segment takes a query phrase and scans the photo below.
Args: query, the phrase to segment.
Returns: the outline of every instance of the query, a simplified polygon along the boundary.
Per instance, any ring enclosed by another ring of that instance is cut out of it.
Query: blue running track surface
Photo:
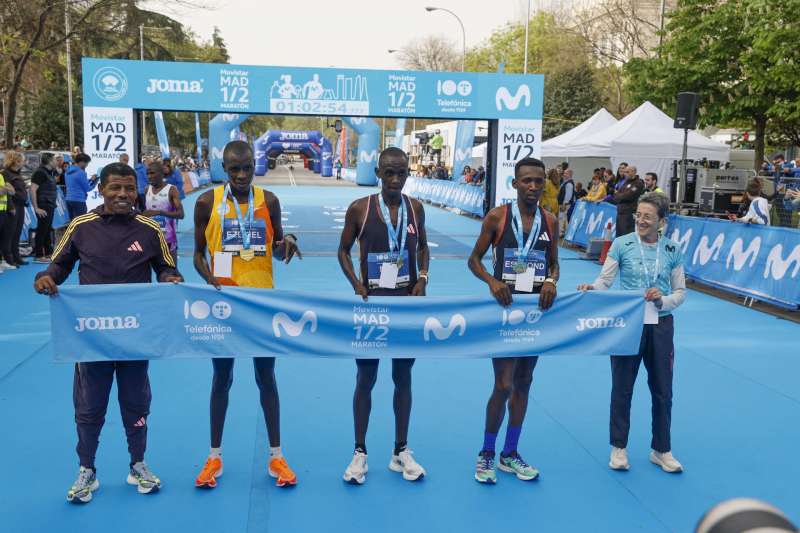
[[[237,361],[223,445],[224,472],[215,491],[195,490],[193,482],[208,453],[211,364],[206,360],[174,360],[150,364],[153,395],[147,461],[164,483],[160,495],[142,496],[125,483],[129,459],[114,390],[96,462],[101,486],[88,506],[69,505],[64,497],[78,470],[72,400],[72,366],[52,363],[47,298],[32,292],[33,277],[39,265],[0,274],[0,411],[3,482],[0,486],[0,532],[310,532],[347,531],[416,532],[553,531],[564,532],[691,531],[701,514],[720,500],[738,496],[762,498],[783,509],[795,522],[800,521],[799,462],[793,459],[800,441],[799,325],[693,291],[677,313],[673,448],[687,471],[671,476],[649,463],[650,400],[643,367],[635,390],[629,451],[631,471],[615,473],[607,467],[610,367],[608,358],[546,358],[539,361],[520,445],[521,454],[541,471],[541,480],[526,483],[500,471],[497,486],[482,486],[473,480],[475,457],[482,443],[485,406],[494,381],[489,360],[418,361],[414,368],[414,399],[409,444],[429,475],[413,484],[387,469],[393,444],[392,383],[388,365],[383,362],[375,392],[368,441],[370,468],[366,485],[352,487],[341,480],[353,451],[352,396],[356,371],[353,360],[278,360],[283,450],[300,481],[294,489],[278,489],[266,473],[268,448],[252,367],[248,361]],[[334,259],[345,210],[351,201],[376,189],[287,187],[274,189],[282,203],[286,230],[298,235],[305,259],[276,267],[277,287],[349,294],[351,290]],[[487,294],[488,289],[468,272],[465,261],[480,228],[480,222],[426,205],[432,256],[430,295]],[[562,292],[593,279],[599,267],[562,250]],[[180,269],[188,281],[199,282],[191,263],[193,195],[187,198],[187,218],[180,225]]]

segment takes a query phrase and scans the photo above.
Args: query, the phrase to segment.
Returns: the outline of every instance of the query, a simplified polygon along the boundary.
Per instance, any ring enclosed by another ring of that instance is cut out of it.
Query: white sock
[[[210,449],[209,458],[220,458],[222,453],[221,451],[221,447],[216,448],[212,447]]]
[[[281,458],[283,457],[280,445],[276,447],[270,447],[269,450],[270,455],[270,459],[277,458]]]

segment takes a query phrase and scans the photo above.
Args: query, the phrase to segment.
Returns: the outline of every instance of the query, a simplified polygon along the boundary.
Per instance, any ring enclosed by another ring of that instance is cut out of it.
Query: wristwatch
[[[429,276],[427,271],[422,271],[418,274],[418,278],[423,279],[425,280],[426,284],[429,282]]]
[[[543,283],[549,283],[553,284],[554,287],[557,287],[557,281],[555,278],[549,277],[545,279]]]

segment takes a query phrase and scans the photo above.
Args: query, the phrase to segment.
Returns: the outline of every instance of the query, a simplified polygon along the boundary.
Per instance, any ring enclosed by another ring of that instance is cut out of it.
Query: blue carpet
[[[429,476],[413,485],[387,469],[393,438],[391,374],[384,363],[373,397],[373,413],[368,435],[370,471],[366,485],[356,488],[340,481],[353,446],[351,403],[356,370],[353,361],[299,359],[278,361],[284,453],[300,477],[297,488],[278,490],[266,475],[266,436],[250,362],[237,361],[224,441],[225,473],[215,491],[197,491],[192,483],[207,454],[210,362],[202,360],[164,361],[150,365],[153,394],[147,460],[164,482],[162,493],[145,498],[124,483],[128,458],[114,390],[96,462],[101,486],[90,506],[70,506],[63,498],[77,471],[71,390],[72,366],[51,363],[47,298],[33,294],[31,284],[37,265],[1,274],[0,412],[6,461],[0,495],[1,531],[120,532],[203,530],[219,532],[436,531],[538,530],[543,531],[690,531],[703,512],[718,501],[743,494],[768,500],[800,522],[800,501],[791,488],[800,475],[800,465],[791,459],[800,439],[800,361],[797,354],[798,325],[693,291],[676,316],[676,359],[672,447],[687,469],[683,475],[668,476],[648,462],[650,407],[644,370],[640,374],[633,405],[629,473],[608,470],[608,405],[610,377],[608,358],[547,358],[539,361],[520,452],[543,473],[540,481],[526,484],[500,472],[497,486],[481,486],[472,480],[475,456],[481,444],[485,403],[493,382],[489,360],[420,361],[416,363],[410,444]],[[309,256],[290,265],[276,265],[276,285],[287,288],[342,293],[351,291],[333,258],[344,208],[371,189],[275,188],[290,227]],[[466,269],[466,258],[481,224],[426,205],[430,241],[440,245],[432,250],[430,295],[489,293]],[[598,269],[562,250],[562,292],[594,277]],[[191,265],[193,203],[197,195],[187,198],[187,219],[180,224],[181,269],[188,281],[200,281]]]

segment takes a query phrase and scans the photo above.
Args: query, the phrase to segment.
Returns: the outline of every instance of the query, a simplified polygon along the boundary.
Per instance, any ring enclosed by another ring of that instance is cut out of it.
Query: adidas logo
[[[128,251],[137,252],[143,252],[143,248],[142,247],[137,240],[132,243],[127,249]]]
[[[538,240],[548,242],[550,242],[550,239],[547,233],[542,233],[539,238]]]

